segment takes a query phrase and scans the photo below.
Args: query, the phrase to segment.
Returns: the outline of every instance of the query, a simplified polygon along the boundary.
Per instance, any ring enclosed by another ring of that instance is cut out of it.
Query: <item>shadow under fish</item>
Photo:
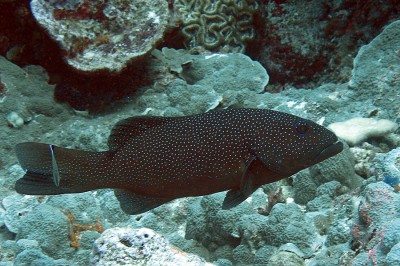
[[[28,142],[16,145],[16,154],[21,165],[26,171],[25,175],[16,182],[16,191],[21,194],[38,195],[49,195],[69,193],[76,193],[105,188],[113,188],[123,210],[129,214],[140,214],[177,198],[205,195],[228,190],[221,208],[228,209],[239,204],[252,194],[260,186],[285,178],[341,152],[344,146],[331,131],[309,120],[278,111],[257,109],[229,109],[182,117],[153,117],[145,116],[128,118],[117,123],[112,130],[108,141],[109,151],[95,152],[69,149],[47,144]]]

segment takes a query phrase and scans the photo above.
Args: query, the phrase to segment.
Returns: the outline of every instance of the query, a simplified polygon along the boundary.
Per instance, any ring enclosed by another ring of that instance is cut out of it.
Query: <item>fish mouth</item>
[[[343,150],[343,143],[339,141],[336,141],[323,149],[315,158],[316,163],[319,162],[320,162],[333,156],[339,153]]]

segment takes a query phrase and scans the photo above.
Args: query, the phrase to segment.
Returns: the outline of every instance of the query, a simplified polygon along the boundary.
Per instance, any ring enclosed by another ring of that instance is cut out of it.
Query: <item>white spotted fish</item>
[[[222,205],[226,209],[238,205],[262,185],[288,177],[299,171],[337,154],[342,151],[343,145],[331,131],[309,120],[278,111],[255,109],[230,109],[183,117],[133,117],[121,121],[113,128],[108,142],[110,150],[105,152],[93,152],[63,148],[52,145],[32,142],[18,144],[15,149],[21,166],[28,171],[16,184],[16,192],[31,195],[74,193],[104,188],[113,188],[123,210],[130,214],[142,213],[177,198],[204,195],[229,190]]]

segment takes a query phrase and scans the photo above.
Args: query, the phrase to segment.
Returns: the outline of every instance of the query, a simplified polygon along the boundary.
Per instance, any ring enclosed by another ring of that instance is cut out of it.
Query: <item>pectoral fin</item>
[[[245,165],[245,170],[242,176],[239,190],[229,190],[227,193],[222,205],[222,209],[229,209],[234,207],[238,205],[248,198],[258,187],[259,186],[254,186],[254,176],[252,172],[251,173],[252,164],[253,164],[257,161],[257,157],[251,157]]]

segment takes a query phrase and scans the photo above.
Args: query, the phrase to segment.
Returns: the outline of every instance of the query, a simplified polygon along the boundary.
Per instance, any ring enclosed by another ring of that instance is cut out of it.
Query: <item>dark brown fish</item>
[[[110,150],[105,152],[92,152],[62,148],[53,145],[37,143],[21,143],[16,146],[16,151],[20,164],[27,172],[16,184],[16,192],[32,195],[74,193],[104,188],[114,188],[123,210],[130,214],[139,214],[177,198],[204,195],[229,190],[223,204],[222,208],[231,208],[242,202],[260,186],[289,176],[301,170],[324,160],[342,151],[343,145],[331,131],[309,120],[277,111],[253,109],[230,109],[189,116],[169,118],[159,117],[133,117],[121,121],[113,128],[108,142]]]

